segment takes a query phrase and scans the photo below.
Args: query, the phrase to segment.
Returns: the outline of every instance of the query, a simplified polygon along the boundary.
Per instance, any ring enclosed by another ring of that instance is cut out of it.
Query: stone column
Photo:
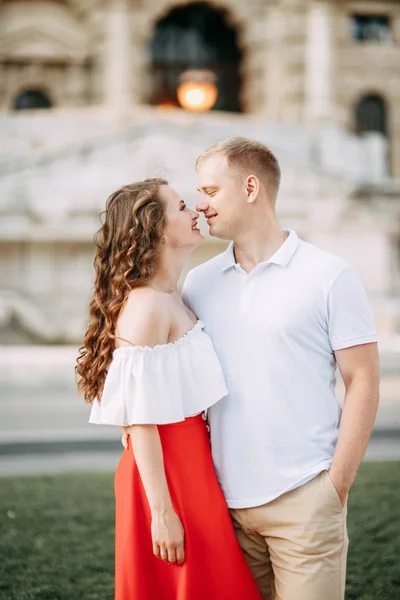
[[[2,111],[7,109],[6,102],[6,84],[5,80],[6,76],[6,69],[4,64],[0,63],[0,110]]]
[[[105,16],[105,32],[104,63],[104,104],[113,109],[120,110],[129,107],[132,101],[131,92],[131,72],[132,68],[131,53],[131,13],[129,5],[129,0],[111,0]]]
[[[267,48],[264,95],[266,112],[269,120],[280,121],[282,117],[282,112],[284,108],[286,86],[285,57],[285,15],[282,8],[278,4],[270,8],[267,13]]]
[[[85,96],[85,82],[84,67],[81,61],[75,61],[68,66],[66,75],[67,79],[67,83],[68,105],[73,106],[81,106],[85,104],[87,100]]]
[[[333,105],[332,101],[333,55],[333,25],[330,6],[328,1],[316,0],[310,4],[307,20],[307,33],[305,49],[305,117],[307,121],[326,121],[332,118]]]

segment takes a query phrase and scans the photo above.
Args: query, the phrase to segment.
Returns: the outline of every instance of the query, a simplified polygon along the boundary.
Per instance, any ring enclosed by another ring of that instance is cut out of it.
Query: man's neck
[[[266,230],[248,231],[245,235],[241,236],[234,240],[234,253],[236,262],[240,264],[243,269],[248,273],[259,264],[268,260],[273,256],[286,240],[287,234],[277,225]]]

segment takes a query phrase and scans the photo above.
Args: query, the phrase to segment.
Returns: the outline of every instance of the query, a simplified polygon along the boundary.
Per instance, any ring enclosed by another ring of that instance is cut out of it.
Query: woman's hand
[[[126,427],[122,426],[121,429],[122,436],[121,438],[121,442],[125,450],[128,449],[128,427]]]
[[[181,565],[184,561],[184,529],[178,516],[172,508],[159,512],[161,511],[152,512],[152,523],[151,527],[154,555],[167,563]]]

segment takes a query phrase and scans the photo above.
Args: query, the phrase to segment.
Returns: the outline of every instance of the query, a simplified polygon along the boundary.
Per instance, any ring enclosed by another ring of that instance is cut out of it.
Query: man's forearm
[[[368,444],[375,419],[379,400],[379,383],[368,378],[353,382],[347,387],[342,415],[339,436],[330,472],[331,477],[340,495],[346,495],[354,480]]]

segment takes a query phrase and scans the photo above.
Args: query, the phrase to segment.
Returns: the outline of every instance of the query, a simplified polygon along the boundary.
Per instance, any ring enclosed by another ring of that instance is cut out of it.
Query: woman
[[[79,379],[78,387],[92,406],[90,422],[126,427],[128,435],[127,448],[122,454],[115,477],[116,515],[116,600],[260,600],[260,595],[235,538],[228,511],[214,471],[203,412],[227,393],[221,369],[210,339],[203,330],[203,325],[183,303],[176,289],[184,260],[203,240],[197,225],[198,214],[188,209],[177,193],[163,179],[152,179],[123,187],[107,200],[104,224],[96,235],[95,288],[90,310],[90,320],[76,369]]]

